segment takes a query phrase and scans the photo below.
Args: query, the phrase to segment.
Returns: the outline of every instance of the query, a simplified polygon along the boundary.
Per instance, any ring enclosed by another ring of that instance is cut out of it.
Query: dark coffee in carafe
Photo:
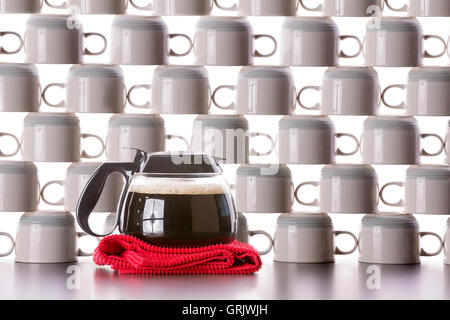
[[[158,178],[152,177],[141,176],[133,178],[123,208],[128,214],[121,216],[120,226],[123,233],[137,237],[149,243],[160,245],[203,245],[211,243],[228,243],[235,239],[236,225],[234,206],[229,190],[224,190],[223,185],[215,183],[206,177],[202,183],[198,183],[200,178],[192,179],[186,178],[162,179],[158,184]]]

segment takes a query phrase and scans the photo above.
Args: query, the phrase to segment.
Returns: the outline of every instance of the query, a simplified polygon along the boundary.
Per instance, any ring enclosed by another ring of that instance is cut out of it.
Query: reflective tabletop
[[[4,259],[0,261],[0,299],[138,299],[187,299],[199,300],[222,299],[226,300],[285,299],[450,299],[450,267],[438,262],[424,262],[420,265],[399,266],[391,265],[373,265],[363,264],[352,261],[342,261],[332,264],[291,264],[274,262],[267,256],[263,259],[264,267],[254,276],[146,276],[120,275],[106,267],[97,267],[89,257],[72,264],[23,264]]]

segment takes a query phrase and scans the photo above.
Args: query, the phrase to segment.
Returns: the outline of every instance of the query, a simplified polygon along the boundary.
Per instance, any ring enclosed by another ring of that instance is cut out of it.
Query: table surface
[[[128,275],[120,276],[115,272],[106,267],[97,267],[90,258],[84,258],[74,264],[23,264],[8,260],[0,259],[0,299],[137,299],[170,299],[211,300],[220,299],[229,300],[282,299],[286,300],[299,299],[450,299],[450,266],[437,262],[424,262],[420,265],[409,265],[403,266],[379,265],[379,289],[373,289],[373,276],[370,265],[349,261],[340,261],[330,264],[291,264],[274,262],[266,256],[263,260],[264,266],[256,275],[250,276],[140,276]]]

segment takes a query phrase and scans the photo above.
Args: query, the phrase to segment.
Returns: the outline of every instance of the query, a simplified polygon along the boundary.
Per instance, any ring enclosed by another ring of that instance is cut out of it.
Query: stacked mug
[[[16,37],[20,45],[10,50],[0,47],[0,54],[16,54],[23,49],[27,63],[0,63],[0,112],[27,112],[21,139],[8,132],[0,132],[0,137],[8,137],[17,145],[13,153],[0,151],[2,159],[22,153],[23,161],[0,161],[0,181],[6,186],[0,199],[0,212],[23,212],[15,241],[9,234],[1,233],[12,241],[11,252],[16,248],[16,261],[38,263],[69,262],[88,254],[77,247],[76,239],[86,234],[76,232],[73,216],[81,190],[100,163],[81,161],[106,155],[107,161],[132,162],[136,148],[150,153],[168,150],[167,140],[180,140],[184,149],[212,154],[227,164],[236,164],[235,201],[238,218],[238,240],[246,242],[255,235],[264,235],[270,243],[260,254],[274,250],[275,261],[305,263],[333,262],[335,257],[359,250],[361,263],[418,263],[420,256],[437,255],[445,246],[446,262],[450,263],[449,246],[435,233],[421,232],[413,214],[450,214],[450,121],[446,141],[434,133],[421,133],[415,116],[450,117],[450,67],[423,66],[424,61],[441,57],[450,51],[447,42],[437,35],[424,34],[417,17],[450,17],[450,5],[447,0],[428,1],[412,0],[404,7],[396,7],[392,0],[324,0],[317,7],[310,7],[304,0],[240,0],[228,7],[219,0],[150,0],[141,6],[134,0],[68,0],[57,5],[51,0],[2,0],[0,4],[0,14],[29,13],[25,34],[1,30],[0,35]],[[49,15],[40,13],[44,6],[65,11],[75,7],[80,14],[114,14],[110,40],[100,33],[84,31],[80,22],[66,14]],[[116,208],[123,181],[112,175],[94,211],[111,213],[105,221],[105,233],[113,233],[112,222],[117,219]],[[111,114],[106,140],[80,130],[79,114]],[[256,34],[246,16],[285,16],[279,40],[268,34]],[[65,82],[41,86],[36,64],[72,64]],[[35,162],[69,162],[65,180],[52,180],[40,187]],[[166,132],[165,119],[160,115],[195,115],[191,139]],[[151,83],[136,84],[127,90],[121,65],[156,66]],[[244,213],[279,213],[274,237],[263,231],[250,231]],[[364,41],[351,34],[342,34],[332,17],[372,17],[367,22]],[[292,67],[326,67],[321,84],[296,88]],[[405,181],[379,186],[378,176],[372,165],[408,165]],[[364,214],[359,237],[348,231],[335,231],[329,214]],[[375,67],[410,67],[407,82],[382,88]],[[161,16],[199,16],[194,36],[171,32]],[[208,68],[241,66],[236,82],[211,89]],[[336,131],[333,116],[365,116],[363,135],[359,138],[348,132]],[[277,136],[251,130],[246,116],[280,116]],[[322,165],[320,180],[295,184],[290,166]],[[441,247],[433,253],[420,248],[419,239],[425,236],[437,236]],[[395,203],[386,199],[385,190],[394,186],[404,188],[404,197]],[[447,165],[420,165],[421,158],[439,156],[445,149]],[[102,55],[110,48],[109,64],[84,64],[85,57]],[[334,243],[338,235],[348,235],[354,243],[350,250],[342,250]],[[405,91],[405,100],[398,104],[391,103],[389,92],[396,88]],[[388,205],[403,208],[405,213],[379,213],[379,200]],[[99,151],[92,155],[82,148],[81,142],[88,139],[98,142]],[[304,186],[318,187],[319,197],[310,202],[304,199]],[[48,198],[51,185],[57,185],[64,189],[64,196],[56,201]],[[276,53],[280,54],[280,66],[254,64]],[[340,62],[364,55],[365,66],[342,66]],[[188,56],[193,52],[193,65],[168,64],[174,58]],[[307,90],[320,92],[320,101],[310,105],[304,101]],[[65,210],[51,212],[38,210],[39,200]],[[404,110],[401,116],[382,116],[382,103],[386,108]],[[277,163],[255,164],[255,160],[277,153]],[[345,164],[338,160],[359,153],[362,163]],[[408,17],[381,17],[386,7],[393,12],[408,12]],[[435,152],[421,145],[432,138],[440,145]],[[65,98],[58,102],[50,97],[55,90],[65,90]],[[101,43],[99,50],[92,50],[85,42],[89,37]],[[299,213],[293,210],[295,201],[314,210]],[[226,90],[234,93],[235,99],[220,101],[219,94]],[[357,48],[353,53],[341,48],[346,41],[353,41]],[[210,16],[214,7],[237,15]],[[172,41],[177,38],[185,42],[185,50],[175,50]],[[296,16],[300,10],[320,12],[321,16]],[[126,14],[129,6],[153,16]],[[428,47],[432,38],[442,46],[436,53]],[[348,152],[341,144],[344,138],[351,139],[353,146]],[[136,92],[145,90],[149,99],[136,101]],[[42,103],[55,109],[54,113],[39,112]],[[261,38],[271,43],[267,53],[260,48]],[[127,104],[143,112],[124,114]],[[29,245],[35,236],[43,239],[41,245]],[[265,140],[264,148],[256,147],[256,139]],[[228,113],[223,115],[214,114],[214,107]]]

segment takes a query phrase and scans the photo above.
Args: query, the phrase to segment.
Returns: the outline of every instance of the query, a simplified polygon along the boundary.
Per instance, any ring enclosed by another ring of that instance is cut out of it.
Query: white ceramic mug
[[[320,110],[322,114],[333,115],[374,115],[378,114],[380,103],[380,85],[377,72],[371,67],[350,67],[330,67],[325,71],[321,86],[306,86],[300,90],[297,99],[299,104],[303,109],[310,110]],[[321,102],[311,106],[307,106],[302,100],[302,94],[308,90],[312,90],[321,92]]]
[[[428,116],[450,116],[450,67],[417,67],[411,69],[408,75],[408,81],[406,85],[402,84],[394,84],[385,88],[382,94],[382,101],[387,107],[395,109],[406,109],[407,115]],[[387,101],[387,92],[393,88],[406,90],[406,102],[404,101],[399,104],[395,105]]]
[[[277,225],[274,240],[274,261],[293,263],[330,263],[335,261],[335,255],[347,255],[356,251],[358,244],[356,236],[352,233],[347,231],[334,231],[331,218],[326,213],[304,213],[294,212],[280,215],[277,220]],[[335,238],[341,235],[349,235],[354,241],[354,245],[350,250],[346,251],[340,249],[335,244]]]
[[[447,48],[445,40],[436,35],[424,35],[422,29],[421,25],[417,19],[410,17],[380,17],[369,20],[366,26],[366,33],[363,53],[365,56],[365,62],[367,66],[382,67],[412,67],[421,66],[423,62],[423,58],[437,58],[443,56]],[[438,40],[442,43],[443,47],[442,51],[437,54],[432,54],[428,51],[424,49],[424,42],[429,39],[434,39]]]
[[[201,17],[196,25],[196,30],[194,38],[194,45],[195,63],[199,65],[212,66],[244,66],[253,64],[255,57],[269,57],[275,54],[277,50],[277,42],[275,38],[269,35],[263,34],[254,34],[251,26],[248,20],[242,17]],[[273,50],[266,54],[255,49],[255,41],[262,38],[269,38],[273,43]]]
[[[250,165],[243,165],[239,167],[236,173],[235,198],[237,211],[245,213],[274,213],[291,212],[293,201],[293,190],[294,188],[292,180],[291,172],[287,166],[275,164],[271,165],[252,164]]]
[[[291,164],[330,164],[335,162],[337,156],[348,156],[356,154],[359,149],[359,141],[355,136],[345,133],[336,133],[333,122],[327,116],[284,116],[279,123],[278,150],[280,163]],[[352,139],[355,144],[354,150],[350,152],[345,152],[336,146],[336,140],[342,137],[347,137]]]
[[[53,0],[45,0],[46,4],[50,7],[56,9],[71,9],[80,14],[114,14],[121,15],[125,14],[128,7],[129,1],[131,5],[137,9],[144,10],[150,10],[150,4],[146,6],[139,6],[135,4],[133,0],[68,0],[62,3],[58,4],[52,4],[51,1]]]
[[[406,172],[405,182],[393,182],[385,184],[380,192],[380,198],[382,202],[390,206],[399,207],[404,207],[405,211],[414,214],[450,214],[450,167],[438,165],[415,165],[409,167]],[[396,202],[390,202],[385,199],[385,189],[392,186],[396,186],[404,188],[404,198]]]
[[[38,112],[41,102],[41,89],[38,70],[34,65],[30,64],[2,63],[0,67],[0,112]]]
[[[376,172],[370,165],[354,164],[334,164],[327,165],[322,169],[320,182],[314,182],[314,181],[302,183],[297,187],[294,194],[297,201],[301,204],[307,206],[319,206],[321,212],[334,213],[353,213],[357,214],[366,213],[373,213],[377,212],[378,200],[378,178]],[[303,201],[300,197],[301,188],[305,186],[314,186],[320,188],[320,197],[310,202]]]
[[[39,197],[40,189],[36,165],[30,162],[12,161],[0,161],[0,183],[1,187],[0,208],[0,212],[27,212],[36,210],[40,199]]]
[[[367,215],[362,219],[361,228],[358,241],[359,257],[359,261],[364,263],[381,264],[415,264],[420,263],[420,256],[437,256],[442,250],[443,246],[443,242],[440,236],[431,232],[419,232],[419,226],[417,221],[412,214],[396,213],[376,213],[378,214]],[[439,242],[439,249],[433,252],[428,252],[420,246],[420,239],[426,236],[434,236]]]
[[[33,14],[38,13],[42,10],[43,0],[0,0],[0,13],[5,14]]]
[[[86,252],[78,248],[77,243],[77,239],[88,235],[85,233],[76,232],[75,227],[75,220],[71,213],[59,211],[38,211],[25,213],[20,219],[17,231],[15,246],[15,258],[16,262],[25,263],[60,263],[77,262],[77,257],[84,256],[92,256],[92,253]]]
[[[42,199],[46,204],[54,206],[64,206],[64,210],[71,212],[76,212],[76,210],[79,198],[84,188],[93,174],[102,163],[88,162],[84,163],[74,163],[69,166],[67,170],[65,180],[57,180],[48,182],[42,187],[41,196]],[[97,204],[93,210],[93,212],[112,212],[116,210],[123,184],[121,177],[117,175],[113,175],[107,181],[101,196]],[[46,192],[47,188],[53,185],[58,185],[64,187],[64,196],[60,199],[54,201],[47,199]]]
[[[47,85],[43,92],[42,96],[45,103],[51,107],[60,108],[66,108],[67,112],[80,113],[123,113],[126,103],[126,90],[123,72],[119,66],[109,65],[85,64],[83,65],[76,65],[72,66],[69,72],[67,83],[54,83]],[[48,90],[55,87],[66,89],[66,99],[58,102],[51,102],[47,94]]]
[[[352,17],[364,17],[376,15],[380,15],[382,13],[384,6],[384,0],[338,0],[340,1],[332,0],[323,0],[323,3],[315,7],[309,7],[304,4],[304,0],[298,0],[301,6],[308,11],[318,12],[322,12],[324,16]]]
[[[409,0],[409,4],[405,4],[404,6],[400,7],[395,7],[391,5],[393,4],[392,0],[385,0],[387,6],[392,10],[398,12],[408,12],[408,16],[429,17],[450,17],[450,3],[446,0],[431,0],[433,1],[425,0]]]
[[[142,84],[133,86],[128,93],[128,100],[131,105],[138,108],[148,108],[157,114],[208,114],[211,102],[211,91],[209,81],[209,76],[207,70],[201,66],[192,66],[171,65],[167,66],[161,66],[157,67],[153,75],[153,80],[151,85]],[[138,89],[142,89],[151,90],[151,99],[144,103],[139,104],[133,101],[132,96],[133,92]]]
[[[29,113],[24,120],[24,126],[21,145],[23,159],[27,161],[44,162],[77,162],[82,158],[91,159],[99,157],[103,154],[105,147],[103,140],[98,136],[90,134],[81,134],[79,120],[74,114],[66,113]],[[80,151],[81,140],[92,138],[96,140],[100,143],[100,151],[95,155],[88,154],[85,150]]]
[[[216,88],[212,95],[212,101],[218,108],[226,110],[234,110],[239,114],[264,115],[290,115],[295,111],[296,103],[296,92],[293,74],[289,68],[272,66],[245,66],[240,71],[238,77],[237,85],[223,85]],[[225,105],[220,103],[218,97],[219,93],[225,90],[231,90],[236,92],[235,102]]]
[[[121,161],[128,162],[133,161],[136,153],[135,149],[139,149],[148,153],[161,152],[166,150],[166,140],[178,139],[185,143],[188,150],[190,148],[189,143],[184,137],[173,135],[166,135],[164,125],[164,121],[159,115],[141,114],[122,114],[112,116],[109,121],[108,132],[106,143],[106,156],[109,161]]]
[[[250,231],[248,225],[247,220],[244,214],[240,213],[237,213],[238,217],[237,229],[236,240],[245,243],[249,243],[250,238],[259,235],[261,235],[265,237],[269,240],[269,243],[266,249],[258,252],[259,255],[265,255],[269,253],[272,249],[273,245],[273,241],[272,237],[266,232],[261,230]]]
[[[47,15],[41,14],[31,16],[27,21],[24,42],[24,47],[27,62],[39,64],[81,64],[85,55],[100,55],[106,51],[107,45],[107,40],[102,34],[93,32],[88,33],[84,33],[81,23],[74,17],[70,15]],[[98,51],[94,52],[84,46],[84,40],[91,37],[99,37],[103,43],[102,48]]]
[[[381,165],[385,164],[398,165],[415,164],[420,163],[420,156],[436,156],[442,153],[444,146],[442,138],[435,134],[421,134],[417,122],[414,117],[400,116],[374,116],[365,120],[363,134],[361,140],[361,151],[363,162],[368,163]],[[432,137],[437,139],[441,146],[437,152],[432,153],[427,151],[421,147],[421,140]]]
[[[249,156],[266,156],[272,153],[275,148],[275,143],[271,136],[267,134],[258,132],[248,132],[248,122],[243,116],[235,115],[201,115],[195,119],[193,127],[193,133],[191,145],[193,151],[207,153],[224,160],[222,161],[227,164],[244,163],[249,163]],[[260,152],[254,149],[250,149],[250,138],[263,137],[270,142],[270,147],[265,151]]]
[[[14,49],[7,49],[0,45],[0,54],[4,54],[11,55],[15,54],[21,51],[23,46],[23,42],[22,38],[18,33],[10,31],[0,31],[0,39],[6,37],[12,37],[16,38],[17,41],[18,39],[19,45]]]
[[[356,57],[361,53],[362,45],[359,39],[352,35],[339,35],[339,31],[335,22],[330,17],[292,17],[285,20],[282,27],[281,56],[281,64],[287,66],[302,66],[306,67],[319,66],[336,66],[338,63],[338,58],[352,58]],[[354,39],[357,43],[359,48],[355,54],[348,54],[339,49],[339,43],[347,39]]]
[[[111,51],[111,63],[121,65],[167,65],[169,61],[169,57],[179,57],[188,55],[192,49],[192,40],[186,34],[170,34],[164,21],[159,17],[124,15],[115,18],[112,24]],[[178,53],[169,47],[169,40],[179,37],[183,38],[188,41],[188,49],[184,52]]]

